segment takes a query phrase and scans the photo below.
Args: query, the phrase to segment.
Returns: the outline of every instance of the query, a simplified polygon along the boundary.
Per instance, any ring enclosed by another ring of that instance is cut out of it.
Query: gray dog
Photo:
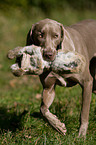
[[[41,111],[44,117],[46,117],[52,126],[63,134],[65,135],[66,130],[65,125],[64,123],[61,123],[57,117],[51,113],[50,114],[49,108],[53,101],[55,96],[55,86],[58,85],[66,87],[70,87],[79,83],[82,88],[83,93],[81,117],[81,124],[79,132],[79,136],[85,136],[87,131],[88,125],[89,112],[91,99],[92,92],[96,93],[96,74],[95,76],[96,68],[96,58],[95,60],[96,54],[96,21],[94,20],[85,20],[78,23],[74,25],[67,27],[65,27],[61,24],[53,20],[48,19],[44,19],[37,23],[32,25],[32,27],[28,34],[27,39],[27,45],[32,45],[32,44],[43,47],[42,48],[42,53],[43,59],[49,61],[53,61],[56,55],[57,51],[61,49],[66,53],[70,51],[77,52],[85,57],[86,61],[86,66],[84,71],[78,74],[72,73],[67,74],[65,73],[61,75],[63,76],[55,75],[50,71],[45,72],[40,75],[40,79],[43,86],[43,94],[42,98]],[[66,83],[62,83],[64,79],[65,82],[66,80]]]

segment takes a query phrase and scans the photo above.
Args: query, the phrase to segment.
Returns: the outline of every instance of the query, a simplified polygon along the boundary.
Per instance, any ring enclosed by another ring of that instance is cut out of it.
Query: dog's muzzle
[[[43,51],[43,59],[47,61],[53,61],[55,59],[56,53],[55,51],[51,52],[53,51]]]

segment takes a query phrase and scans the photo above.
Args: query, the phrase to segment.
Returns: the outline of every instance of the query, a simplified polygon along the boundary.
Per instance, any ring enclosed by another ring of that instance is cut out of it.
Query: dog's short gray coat
[[[28,34],[27,39],[27,45],[36,44],[34,45],[41,46],[42,48],[42,55],[45,60],[49,61],[53,61],[55,57],[56,53],[59,49],[63,49],[64,52],[75,51],[81,54],[85,57],[86,61],[86,65],[85,69],[83,73],[75,74],[62,74],[62,76],[57,75],[52,72],[47,72],[40,75],[40,79],[43,87],[41,110],[42,113],[55,128],[63,134],[65,134],[66,130],[65,125],[59,121],[59,119],[51,113],[49,112],[49,108],[53,101],[55,96],[55,86],[58,85],[62,85],[63,79],[67,80],[66,81],[65,87],[70,86],[76,85],[78,83],[81,85],[83,94],[82,104],[81,119],[81,124],[79,132],[79,135],[85,136],[87,131],[89,114],[89,113],[92,91],[95,93],[96,91],[96,20],[85,20],[73,25],[67,27],[53,20],[48,19],[44,19],[37,23],[32,25],[32,27]]]

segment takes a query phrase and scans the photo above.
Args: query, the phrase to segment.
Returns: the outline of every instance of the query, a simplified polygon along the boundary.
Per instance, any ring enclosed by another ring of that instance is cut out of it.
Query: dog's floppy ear
[[[61,30],[61,38],[63,42],[64,39],[64,28],[63,24],[60,24]]]
[[[35,25],[36,24],[33,24],[31,29],[29,31],[27,35],[26,45],[29,46],[27,45],[32,45],[33,44],[32,33],[34,29]]]
[[[71,51],[75,51],[75,47],[70,35],[68,31],[64,28],[63,24],[61,24],[61,28],[62,32],[61,34],[63,41],[62,39],[61,47],[65,53]]]
[[[61,38],[60,43],[57,47],[57,51],[58,50],[62,49],[62,43],[64,39],[64,28],[63,24],[59,23],[56,21],[56,22],[61,28]]]

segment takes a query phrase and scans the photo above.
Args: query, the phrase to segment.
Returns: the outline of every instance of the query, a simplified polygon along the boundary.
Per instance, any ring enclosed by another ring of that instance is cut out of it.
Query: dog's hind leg
[[[66,131],[65,124],[60,122],[60,120],[56,117],[58,116],[53,115],[49,110],[49,108],[53,101],[55,96],[55,86],[53,85],[49,88],[47,88],[43,90],[43,95],[41,107],[41,111],[43,115],[54,128],[59,132],[64,135],[65,135]]]

